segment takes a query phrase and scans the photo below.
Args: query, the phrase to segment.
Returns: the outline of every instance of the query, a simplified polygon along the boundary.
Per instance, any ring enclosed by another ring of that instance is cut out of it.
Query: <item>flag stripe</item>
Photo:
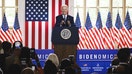
[[[25,46],[28,46],[28,21],[26,21],[25,26]]]
[[[32,39],[31,37],[32,41],[32,47],[35,48],[35,24],[36,26],[35,22],[32,22]]]
[[[48,23],[46,21],[45,26],[45,49],[48,49]]]
[[[36,21],[35,24],[35,48],[39,49],[38,48],[39,43],[38,45],[39,38],[39,30],[40,32],[39,27],[39,21]],[[34,33],[33,31],[32,33]]]
[[[38,49],[41,49],[41,45],[42,37],[41,39],[42,35],[41,37],[42,33],[42,22],[38,22],[38,42],[39,46],[38,44]]]
[[[61,14],[61,12],[60,9],[61,11],[62,0],[59,0],[59,14]]]

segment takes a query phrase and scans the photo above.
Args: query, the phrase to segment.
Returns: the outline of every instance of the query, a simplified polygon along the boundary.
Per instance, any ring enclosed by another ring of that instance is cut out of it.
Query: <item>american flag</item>
[[[103,28],[104,41],[106,46],[105,50],[106,49],[114,49],[114,44],[113,40],[114,42],[113,38],[112,27],[112,22],[111,13],[109,11],[108,14],[106,23],[106,27]]]
[[[96,40],[99,47],[96,49],[104,49],[105,47],[104,38],[103,40],[104,36],[103,38],[102,27],[102,22],[100,12],[98,12],[97,21],[96,19],[96,23],[95,34],[94,32]]]
[[[87,44],[88,42],[89,48],[87,49],[95,49],[96,47],[95,43],[96,41],[95,42],[92,30],[93,28],[89,14],[89,12],[87,12],[87,16],[85,24],[85,31],[86,35],[85,33],[86,37],[87,41],[88,40]]]
[[[117,46],[118,44],[118,48],[122,48],[126,47],[126,44],[124,40],[124,36],[123,27],[120,17],[119,13],[117,13],[117,15],[115,24],[114,33],[113,31],[114,35],[114,36]]]
[[[77,14],[75,22],[76,27],[80,28],[79,29],[79,44],[77,46],[78,49],[84,49],[85,47],[85,40],[84,31],[82,27],[81,28],[81,23],[79,13],[78,11]]]
[[[21,41],[22,43],[22,33],[20,27],[18,18],[18,14],[16,12],[15,19],[13,28],[12,37],[14,42],[17,41]]]
[[[130,16],[128,10],[127,12],[124,24],[125,28],[124,29],[124,38],[127,45],[127,47],[132,48],[132,35],[130,33],[131,28],[132,28]]]
[[[68,5],[69,4],[69,0],[26,0],[25,3],[26,4],[25,7],[25,46],[26,46],[38,49],[52,49],[53,46],[51,42],[51,38],[52,28],[54,27],[55,21],[55,17],[60,14],[61,14],[60,9],[63,3],[64,4]]]
[[[3,43],[3,41],[7,41],[13,43],[13,41],[10,30],[9,29],[7,21],[5,14],[4,15],[1,28],[0,31],[0,39]]]

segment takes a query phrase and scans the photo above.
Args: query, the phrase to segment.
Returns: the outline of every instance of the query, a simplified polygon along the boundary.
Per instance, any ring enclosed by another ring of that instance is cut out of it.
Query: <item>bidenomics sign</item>
[[[111,62],[116,54],[117,54],[117,50],[78,50],[77,53],[77,62],[79,66],[80,66],[83,73],[84,74],[88,74],[86,73],[93,74],[91,73],[97,74],[95,73],[100,74],[106,74],[107,70],[111,65]]]

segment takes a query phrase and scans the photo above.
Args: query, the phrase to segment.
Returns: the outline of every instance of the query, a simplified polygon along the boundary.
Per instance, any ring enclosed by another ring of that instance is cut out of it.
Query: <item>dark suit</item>
[[[56,22],[55,27],[62,27],[60,26],[66,27],[70,27],[75,26],[74,22],[74,18],[72,16],[68,15],[67,16],[66,21],[65,19],[65,24],[61,24],[62,21],[64,21],[63,15],[60,15],[56,17]],[[69,20],[71,25],[68,25],[68,22]]]

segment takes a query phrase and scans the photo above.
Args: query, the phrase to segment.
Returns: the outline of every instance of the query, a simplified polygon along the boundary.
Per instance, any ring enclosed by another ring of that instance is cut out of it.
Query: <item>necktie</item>
[[[64,21],[66,21],[66,15],[64,15]]]

